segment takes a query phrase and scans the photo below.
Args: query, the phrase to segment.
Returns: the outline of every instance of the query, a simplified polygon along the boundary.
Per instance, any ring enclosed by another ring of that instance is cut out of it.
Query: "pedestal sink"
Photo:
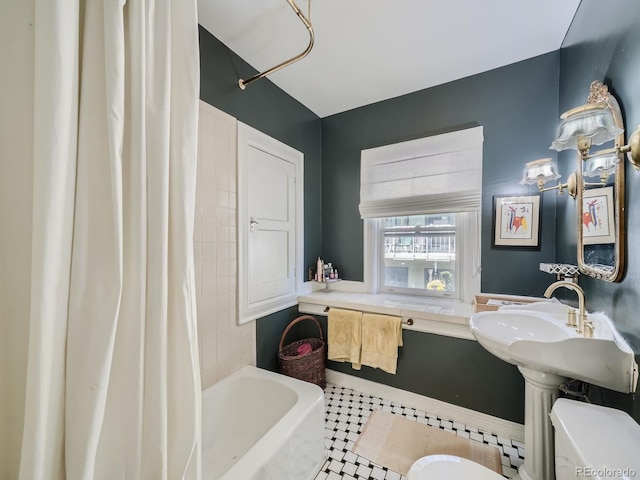
[[[526,305],[506,306],[495,312],[482,312],[473,315],[470,320],[471,331],[480,344],[491,353],[501,359],[518,367],[525,380],[525,461],[518,471],[523,480],[548,480],[554,478],[553,430],[548,416],[559,391],[558,386],[568,378],[580,380],[610,389],[626,393],[635,391],[638,373],[633,351],[615,328],[610,319],[603,314],[589,314],[588,318],[595,326],[593,338],[583,337],[565,324],[568,307],[560,303],[550,302],[539,302]]]

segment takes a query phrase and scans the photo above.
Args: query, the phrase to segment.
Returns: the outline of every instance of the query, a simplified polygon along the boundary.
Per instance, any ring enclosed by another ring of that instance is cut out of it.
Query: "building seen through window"
[[[381,219],[384,251],[384,272],[382,282],[382,291],[412,290],[414,289],[426,294],[449,296],[454,295],[457,289],[456,250],[457,223],[455,213],[435,214],[389,217]]]

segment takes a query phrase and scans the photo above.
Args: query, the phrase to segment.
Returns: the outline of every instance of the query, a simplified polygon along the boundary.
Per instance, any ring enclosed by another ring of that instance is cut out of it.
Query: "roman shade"
[[[361,178],[359,211],[362,219],[428,213],[461,212],[479,211],[481,202],[483,126],[472,128],[364,150],[361,154]]]

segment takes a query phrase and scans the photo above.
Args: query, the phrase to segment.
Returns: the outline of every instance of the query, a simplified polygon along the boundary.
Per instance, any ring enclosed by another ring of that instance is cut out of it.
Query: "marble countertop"
[[[450,336],[472,340],[475,340],[469,327],[469,319],[475,312],[473,304],[451,299],[383,293],[376,294],[331,290],[318,290],[298,296],[298,307],[300,312],[316,315],[327,315],[330,307],[357,310],[374,313],[393,315],[402,317],[404,329]],[[408,319],[414,320],[412,326],[406,323]],[[511,296],[515,299],[530,298],[526,297]]]
[[[420,318],[453,323],[468,324],[468,320],[473,312],[473,306],[455,300],[380,293],[374,294],[334,291],[317,291],[309,294],[298,296],[298,302],[332,307],[363,310],[368,312],[395,315],[414,319]]]
[[[445,335],[468,339],[474,339],[469,328],[469,318],[473,312],[473,306],[455,300],[420,297],[405,295],[356,293],[352,292],[322,290],[298,296],[299,310],[304,313],[319,315],[327,315],[328,308],[342,308],[391,315],[402,316],[404,329]],[[408,319],[414,320],[412,325],[405,324]]]

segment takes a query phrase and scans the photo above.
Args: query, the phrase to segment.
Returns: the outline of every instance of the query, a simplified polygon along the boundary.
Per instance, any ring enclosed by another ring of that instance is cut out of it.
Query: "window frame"
[[[381,269],[384,269],[384,243],[381,228],[381,221],[377,218],[364,218],[364,288],[366,292],[377,294],[382,293],[417,296],[426,298],[437,298],[455,300],[463,302],[471,302],[476,294],[480,294],[481,278],[481,233],[480,212],[461,212],[457,214],[459,222],[456,239],[456,262],[458,285],[456,295],[443,296],[427,295],[419,295],[411,291],[403,292],[397,290],[393,292],[384,292],[381,288]]]

